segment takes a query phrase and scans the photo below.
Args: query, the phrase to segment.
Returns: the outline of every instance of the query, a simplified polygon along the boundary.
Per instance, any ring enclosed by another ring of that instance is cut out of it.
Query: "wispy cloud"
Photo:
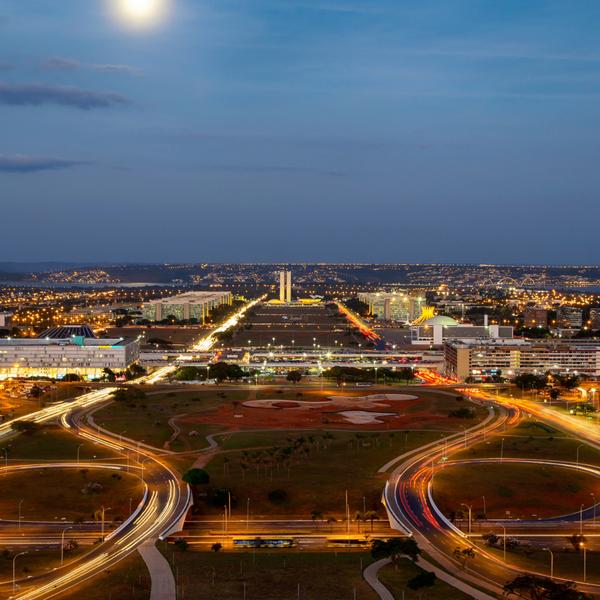
[[[49,104],[53,104],[73,107],[85,110],[128,105],[132,102],[123,95],[113,92],[92,91],[76,87],[41,84],[13,84],[0,82],[0,104],[18,106],[37,106]]]
[[[78,166],[90,164],[84,161],[69,160],[60,158],[42,157],[23,155],[0,155],[0,172],[11,173],[30,173],[51,170],[55,170],[66,169]]]
[[[87,63],[78,61],[73,59],[58,57],[51,57],[46,59],[41,63],[41,67],[46,70],[59,70],[63,71],[84,70],[88,70],[100,72],[121,73],[131,75],[141,75],[141,70],[126,64],[96,63]]]

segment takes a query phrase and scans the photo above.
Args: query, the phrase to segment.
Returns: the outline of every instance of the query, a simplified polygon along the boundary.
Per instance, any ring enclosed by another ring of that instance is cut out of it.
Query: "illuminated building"
[[[523,373],[543,374],[548,371],[565,374],[583,374],[596,376],[600,375],[600,342],[588,343],[577,341],[527,341],[520,339],[501,340],[492,339],[479,341],[457,340],[448,340],[444,345],[444,354],[446,375],[462,380],[471,377],[477,380],[483,380],[494,375],[499,375],[510,378]]]
[[[558,326],[565,328],[579,329],[582,327],[583,323],[582,309],[580,308],[569,306],[561,306],[557,312],[557,318]]]
[[[513,338],[513,327],[494,324],[489,326],[485,315],[484,326],[478,326],[470,324],[462,324],[450,317],[442,315],[438,315],[424,321],[419,325],[411,327],[411,343],[425,345],[440,345],[447,340],[458,339],[470,340],[489,339],[509,339]]]
[[[524,327],[531,328],[539,327],[546,328],[548,324],[548,311],[544,308],[532,306],[527,306],[524,310],[523,315],[524,323]]]
[[[186,320],[195,319],[202,324],[212,309],[226,304],[231,305],[233,298],[231,292],[225,291],[212,292],[204,291],[194,291],[170,297],[151,300],[144,303],[142,312],[143,318],[152,321],[161,321],[170,317],[180,320]]]
[[[291,271],[280,271],[279,274],[280,283],[279,298],[281,303],[290,303],[292,299],[292,286]]]
[[[416,319],[420,314],[425,304],[425,298],[420,295],[415,295],[398,291],[399,292],[384,292],[358,293],[358,299],[368,305],[370,315],[379,320],[392,321],[404,323],[409,323]]]
[[[0,312],[0,327],[9,327],[11,324],[12,317],[12,313],[8,312]]]
[[[66,338],[34,338],[0,339],[0,379],[15,377],[29,377],[38,376],[59,379],[68,374],[75,374],[88,379],[96,379],[101,377],[105,368],[115,371],[123,371],[139,359],[140,340],[119,338],[102,339],[79,336],[73,336]]]

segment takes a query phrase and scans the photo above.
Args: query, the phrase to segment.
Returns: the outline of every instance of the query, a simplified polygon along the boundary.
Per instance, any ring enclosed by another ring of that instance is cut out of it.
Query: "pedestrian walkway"
[[[147,541],[137,549],[145,562],[151,577],[151,589],[150,600],[176,600],[176,583],[169,563],[156,547],[156,539],[152,539]]]

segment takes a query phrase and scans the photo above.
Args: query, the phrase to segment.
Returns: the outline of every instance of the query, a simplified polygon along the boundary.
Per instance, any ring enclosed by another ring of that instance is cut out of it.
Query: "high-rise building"
[[[292,298],[292,284],[291,271],[283,271],[283,270],[279,272],[280,289],[279,292],[279,298],[280,302],[285,303],[291,302]]]
[[[583,324],[583,320],[582,309],[580,308],[569,306],[561,306],[557,312],[557,318],[558,326],[563,328],[580,329]]]
[[[533,306],[527,306],[524,311],[523,316],[524,322],[524,326],[528,328],[533,328],[537,327],[546,328],[548,324],[548,311],[544,308]]]
[[[375,318],[381,320],[408,323],[414,321],[420,314],[422,309],[425,305],[425,298],[419,294],[412,294],[399,291],[395,292],[378,292],[362,293],[358,294],[358,299],[369,306],[369,313]]]
[[[589,325],[591,329],[595,330],[600,329],[600,308],[596,307],[590,309],[589,318]]]

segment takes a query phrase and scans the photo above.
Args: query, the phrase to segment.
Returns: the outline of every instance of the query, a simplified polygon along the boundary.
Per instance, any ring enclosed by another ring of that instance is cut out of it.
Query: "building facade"
[[[103,339],[74,336],[66,339],[52,338],[16,338],[0,339],[0,379],[19,377],[45,377],[60,379],[68,374],[75,374],[90,380],[100,378],[105,368],[120,372],[139,360],[140,344],[139,339]]]
[[[548,311],[544,308],[532,306],[529,306],[525,308],[523,315],[524,327],[529,328],[537,328],[535,327],[547,328],[548,324]]]
[[[200,291],[194,291],[170,297],[152,300],[145,302],[142,311],[142,318],[152,321],[161,321],[170,317],[174,317],[178,320],[185,320],[196,319],[199,323],[203,323],[211,310],[225,304],[230,305],[233,300],[232,293],[227,291],[208,292]]]
[[[419,294],[411,294],[399,291],[397,292],[378,292],[358,293],[358,299],[369,306],[369,312],[375,319],[387,321],[392,321],[404,323],[409,323],[415,320],[421,314],[422,308],[426,305],[425,297]]]
[[[462,324],[450,317],[443,315],[439,315],[426,320],[420,325],[411,327],[411,343],[419,345],[430,345],[441,346],[446,340],[461,339],[469,340],[492,339],[513,339],[513,327],[509,326],[501,326],[496,324],[479,326],[468,324]]]
[[[596,376],[600,375],[600,342],[579,344],[575,342],[554,340],[550,341],[536,342],[521,340],[493,340],[472,342],[461,340],[447,341],[444,345],[445,374],[462,381],[470,377],[481,381],[495,375],[510,377],[524,373],[542,374],[548,371],[564,374],[569,373]]]

